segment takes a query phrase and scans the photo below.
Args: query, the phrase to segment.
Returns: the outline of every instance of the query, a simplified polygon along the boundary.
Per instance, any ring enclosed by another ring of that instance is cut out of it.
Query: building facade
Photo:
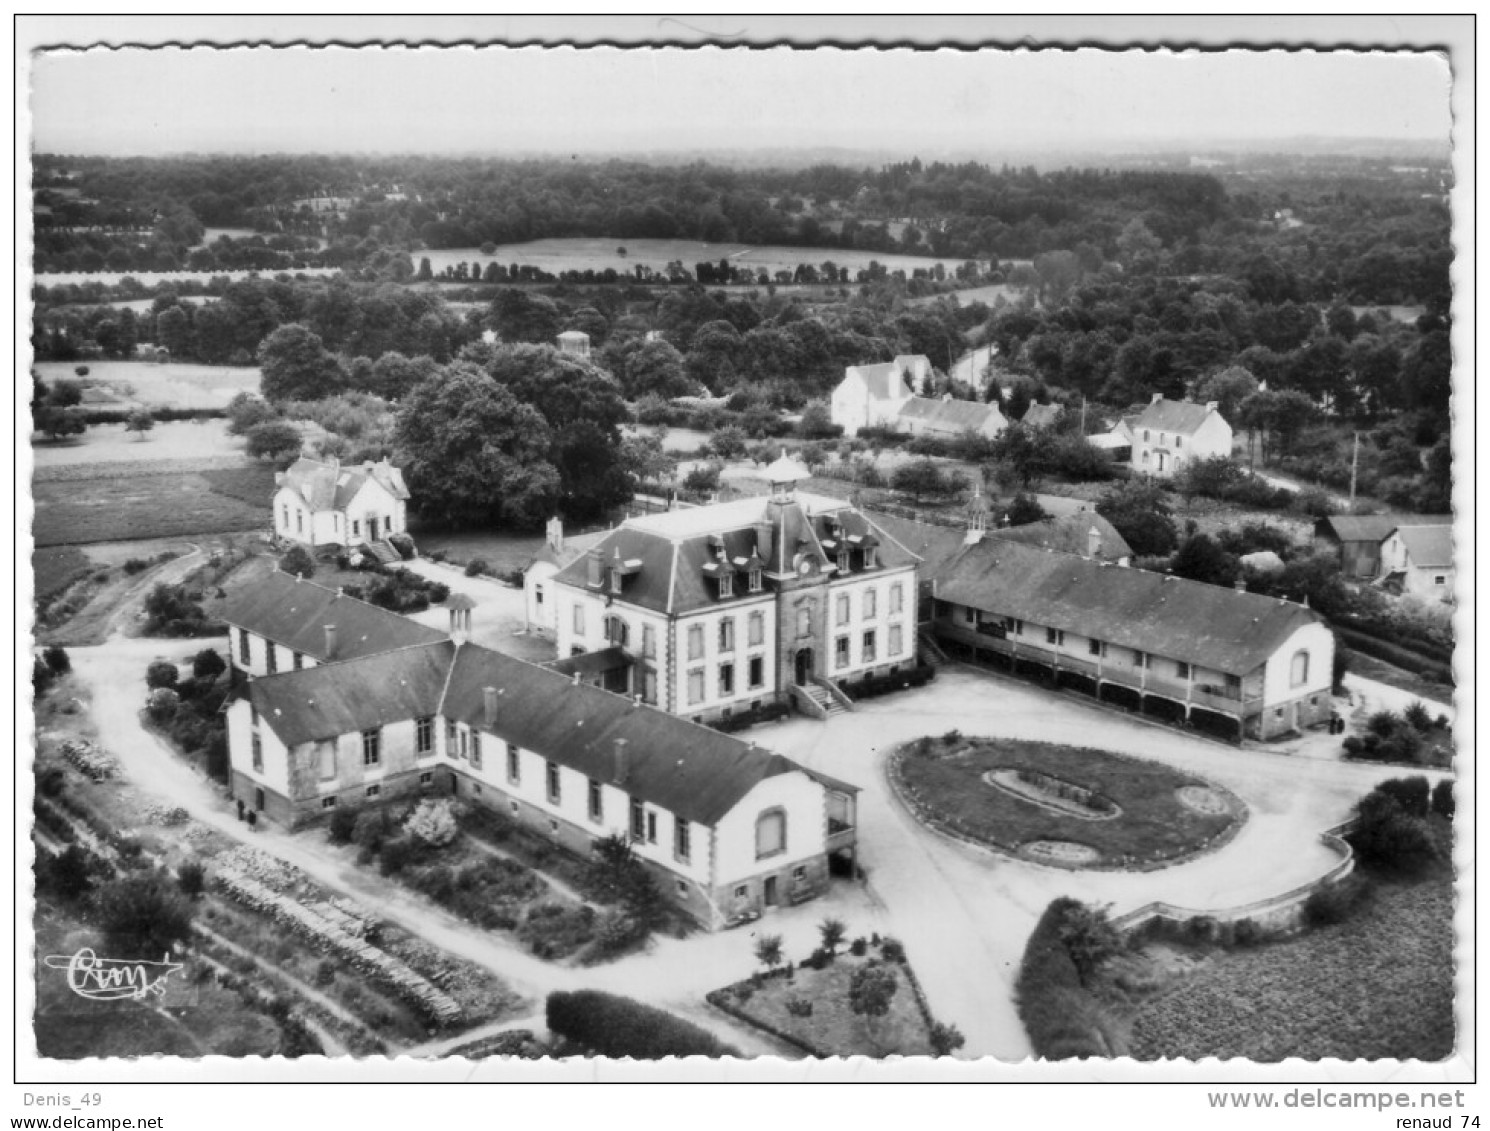
[[[819,702],[839,682],[915,664],[916,557],[847,502],[796,492],[796,484],[809,476],[804,467],[784,457],[767,470],[771,495],[630,519],[552,579],[557,602],[557,640],[560,659],[610,648],[622,648],[632,661],[628,691],[672,713],[704,722],[774,701]]]
[[[1201,404],[1168,400],[1155,393],[1151,404],[1126,423],[1132,434],[1130,465],[1135,472],[1159,478],[1173,478],[1188,462],[1219,456],[1231,457],[1233,436],[1231,427],[1221,415],[1216,402]]]
[[[407,531],[406,505],[410,496],[400,471],[386,460],[345,466],[335,459],[325,463],[302,457],[276,477],[276,490],[272,501],[274,532],[278,537],[313,548],[370,546]]]
[[[901,407],[919,391],[924,391],[926,378],[930,375],[930,361],[921,355],[908,355],[887,363],[847,367],[844,378],[830,396],[830,417],[833,423],[842,426],[845,436],[854,436],[863,428],[890,427]]]

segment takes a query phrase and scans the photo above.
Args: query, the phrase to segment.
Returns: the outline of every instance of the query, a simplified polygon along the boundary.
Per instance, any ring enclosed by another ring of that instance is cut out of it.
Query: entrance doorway
[[[764,883],[763,896],[764,902],[766,906],[778,906],[778,877],[772,876],[765,879]]]
[[[265,808],[265,791],[261,788],[256,788],[254,798],[256,811],[263,811]]]
[[[795,655],[795,682],[799,685],[806,685],[810,682],[813,670],[813,652],[811,648],[802,648]]]
[[[379,519],[375,516],[368,516],[367,521],[369,542],[377,542],[379,539]]]

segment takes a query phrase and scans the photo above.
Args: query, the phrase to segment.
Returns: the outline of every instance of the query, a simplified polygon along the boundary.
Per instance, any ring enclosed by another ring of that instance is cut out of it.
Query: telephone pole
[[[1355,431],[1353,435],[1353,450],[1350,485],[1349,506],[1352,513],[1354,512],[1356,493],[1359,444],[1359,432]]]

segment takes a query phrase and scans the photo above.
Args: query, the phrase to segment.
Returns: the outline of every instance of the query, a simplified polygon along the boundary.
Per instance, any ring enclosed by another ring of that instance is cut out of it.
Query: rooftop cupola
[[[800,462],[787,456],[784,449],[782,455],[765,469],[764,476],[770,487],[770,497],[772,502],[790,502],[794,500],[795,485],[811,477],[809,470]]]

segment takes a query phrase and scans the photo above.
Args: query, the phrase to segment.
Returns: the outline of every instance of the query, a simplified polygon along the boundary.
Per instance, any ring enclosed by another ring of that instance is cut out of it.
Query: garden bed
[[[955,733],[939,738],[926,737],[903,747],[891,758],[890,776],[897,793],[920,819],[953,836],[1044,863],[1080,868],[1145,869],[1167,866],[1214,849],[1234,835],[1247,815],[1244,803],[1221,788],[1164,765],[1094,749],[1008,739],[965,739]],[[1046,797],[1030,798],[1008,789],[989,787],[985,774],[1039,774],[1081,794],[1099,796],[1119,811],[1102,819],[1060,811]],[[1180,801],[1178,790],[1201,789],[1226,801],[1225,811],[1202,812]]]

